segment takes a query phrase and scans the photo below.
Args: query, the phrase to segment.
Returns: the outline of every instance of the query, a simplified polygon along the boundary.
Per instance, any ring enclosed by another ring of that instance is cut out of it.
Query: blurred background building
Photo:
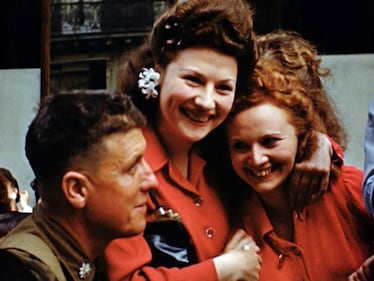
[[[51,5],[50,88],[52,92],[66,88],[114,88],[120,53],[137,45],[144,39],[158,15],[173,1],[131,0],[51,0]],[[359,0],[353,4],[350,0],[248,0],[256,10],[255,23],[256,32],[263,33],[279,28],[296,30],[315,43],[321,52],[327,54],[374,53],[374,0]]]
[[[51,30],[50,85],[51,93],[60,90],[79,88],[86,88],[97,89],[106,88],[113,89],[115,85],[115,80],[121,53],[126,51],[140,44],[146,37],[152,26],[154,19],[168,6],[168,1],[132,0],[51,0]]]
[[[114,89],[120,54],[143,42],[154,21],[163,10],[176,0],[25,0],[9,1],[2,1],[0,12],[0,24],[4,32],[0,46],[0,68],[42,67],[42,90],[47,93],[61,90],[79,88],[105,88]],[[322,54],[374,53],[374,0],[358,0],[354,2],[345,0],[247,0],[256,9],[255,27],[256,33],[264,33],[277,28],[282,28],[295,30],[314,43]]]

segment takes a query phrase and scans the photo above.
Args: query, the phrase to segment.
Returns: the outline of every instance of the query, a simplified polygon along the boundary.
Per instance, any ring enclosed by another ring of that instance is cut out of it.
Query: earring
[[[16,192],[12,192],[9,197],[11,200],[16,200],[17,198],[17,193]]]
[[[138,86],[142,93],[145,97],[146,99],[153,98],[157,98],[158,94],[159,94],[156,88],[159,85],[160,73],[156,72],[153,68],[143,68],[143,71],[139,73],[139,75]]]

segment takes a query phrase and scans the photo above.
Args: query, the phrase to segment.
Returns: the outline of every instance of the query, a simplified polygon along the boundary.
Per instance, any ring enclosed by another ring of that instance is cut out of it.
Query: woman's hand
[[[289,182],[290,192],[290,202],[294,210],[300,211],[308,205],[320,199],[323,194],[327,189],[329,184],[329,178],[331,166],[331,159],[333,151],[331,143],[327,137],[323,133],[318,133],[318,147],[308,160],[295,164],[294,169]]]
[[[356,271],[349,276],[347,280],[350,281],[370,281],[374,280],[374,255],[373,255],[367,259]]]
[[[238,230],[227,244],[223,254],[213,259],[217,273],[219,281],[258,281],[261,265],[261,258],[259,255],[259,248],[251,237],[246,234],[243,230]]]

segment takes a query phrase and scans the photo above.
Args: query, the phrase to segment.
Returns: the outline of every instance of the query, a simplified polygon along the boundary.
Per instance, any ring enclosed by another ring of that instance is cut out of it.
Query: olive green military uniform
[[[1,263],[0,279],[5,281],[16,280],[28,281],[28,280],[57,281],[83,280],[90,281],[105,280],[102,270],[100,270],[100,278],[98,273],[96,274],[97,269],[94,262],[89,260],[75,240],[52,218],[42,212],[38,205],[34,210],[32,215],[25,219],[10,233],[5,238],[0,244],[0,265]]]

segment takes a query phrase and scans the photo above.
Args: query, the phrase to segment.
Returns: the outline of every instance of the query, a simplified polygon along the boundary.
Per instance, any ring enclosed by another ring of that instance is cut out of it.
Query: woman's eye
[[[222,91],[231,92],[233,91],[233,87],[229,85],[222,85],[217,88]]]
[[[201,82],[199,78],[194,76],[189,76],[185,77],[185,78],[188,82],[196,84],[200,84]]]
[[[263,145],[267,147],[269,147],[273,146],[277,143],[278,139],[274,138],[265,138],[262,142]]]
[[[225,95],[229,95],[234,93],[234,87],[230,86],[232,85],[222,84],[217,87],[217,92],[222,95],[222,94]]]
[[[249,145],[246,144],[242,142],[236,142],[232,144],[231,147],[232,150],[235,151],[243,152],[248,150],[249,149]]]

